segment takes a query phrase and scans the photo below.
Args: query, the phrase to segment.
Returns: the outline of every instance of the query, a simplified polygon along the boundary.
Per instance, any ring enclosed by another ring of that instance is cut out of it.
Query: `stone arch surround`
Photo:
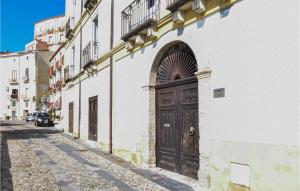
[[[209,136],[207,124],[208,119],[209,101],[210,91],[209,86],[211,73],[211,69],[208,67],[199,67],[198,62],[198,72],[195,73],[198,79],[199,103],[199,133],[200,131],[199,149],[200,157],[199,155],[200,162],[199,167],[198,178],[201,186],[208,188],[209,186],[209,137],[205,138],[203,142],[201,139],[202,136]],[[149,85],[143,87],[145,91],[148,91],[149,95],[149,109],[148,107],[149,115],[149,122],[147,142],[147,156],[146,166],[151,168],[156,166],[156,145],[155,147],[156,139],[156,107],[155,92],[155,88],[157,73],[157,69],[159,65],[161,60],[168,49],[178,43],[185,43],[193,50],[188,44],[182,41],[177,40],[166,44],[159,50],[153,62],[150,73],[149,80]],[[197,60],[197,56],[195,55],[195,56]]]

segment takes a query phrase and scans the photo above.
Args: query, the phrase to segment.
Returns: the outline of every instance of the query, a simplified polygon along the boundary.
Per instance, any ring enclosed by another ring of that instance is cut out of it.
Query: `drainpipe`
[[[21,103],[20,105],[21,100],[20,96],[21,90],[21,85],[20,87],[21,81],[21,74],[20,65],[20,61],[21,55],[19,55],[19,64],[18,62],[19,68],[19,80],[18,78],[19,82],[18,99],[18,117],[20,120],[20,112],[21,106],[20,108]]]
[[[78,138],[80,138],[80,131],[81,115],[81,81],[79,78],[79,105],[78,120]],[[80,65],[79,71],[81,70],[82,54],[81,55],[82,49],[82,28],[80,28],[80,62],[79,67]],[[81,11],[80,15],[82,15],[83,9],[83,0],[81,0]]]
[[[111,54],[110,57],[110,88],[109,113],[109,153],[112,154],[112,121],[113,103],[113,54]],[[111,20],[110,37],[110,50],[114,49],[113,48],[113,44],[114,36],[113,38],[114,32],[114,0],[111,0]]]

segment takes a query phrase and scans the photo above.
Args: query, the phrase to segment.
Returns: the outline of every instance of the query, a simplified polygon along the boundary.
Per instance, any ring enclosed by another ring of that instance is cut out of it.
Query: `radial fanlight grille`
[[[157,72],[157,81],[159,84],[173,81],[183,79],[189,78],[195,76],[195,72],[197,72],[197,64],[193,54],[185,51],[178,50],[169,54],[163,58]]]

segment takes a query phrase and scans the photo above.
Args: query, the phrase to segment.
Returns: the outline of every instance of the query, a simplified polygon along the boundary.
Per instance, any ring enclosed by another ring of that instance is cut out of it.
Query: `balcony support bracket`
[[[133,50],[134,46],[133,47],[133,42],[132,41],[128,41],[126,42],[125,43],[125,48],[130,51]]]
[[[193,0],[192,9],[194,13],[198,14],[203,13],[206,9],[206,5],[205,0]]]
[[[139,45],[143,45],[145,43],[143,37],[141,35],[137,35],[135,41],[136,44]]]
[[[148,37],[152,38],[157,37],[157,33],[154,29],[153,27],[149,27],[147,30],[147,37]]]
[[[183,23],[184,21],[184,15],[185,17],[184,11],[180,10],[178,10],[172,13],[173,21],[177,23]]]

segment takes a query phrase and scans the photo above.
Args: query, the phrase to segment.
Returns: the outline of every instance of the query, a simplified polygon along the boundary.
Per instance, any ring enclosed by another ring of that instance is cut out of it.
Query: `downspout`
[[[21,103],[20,105],[21,100],[20,96],[21,90],[21,85],[20,87],[21,81],[21,74],[20,61],[21,55],[19,55],[19,83],[18,98],[18,106],[19,104],[18,109],[18,117],[20,120],[20,112],[21,106],[20,108]]]
[[[79,108],[78,117],[78,138],[80,138],[80,131],[81,115],[81,79],[79,79],[79,103],[78,110]],[[82,54],[81,55],[82,49],[82,28],[80,28],[80,62],[79,67],[80,65],[79,71],[81,70]],[[82,15],[83,9],[83,0],[81,0],[81,11],[80,15]]]
[[[110,88],[109,113],[109,153],[112,154],[112,127],[113,103],[113,54],[111,54],[110,57]],[[111,20],[110,37],[110,50],[114,49],[113,48],[113,44],[114,36],[113,38],[114,32],[114,0],[111,0]]]

